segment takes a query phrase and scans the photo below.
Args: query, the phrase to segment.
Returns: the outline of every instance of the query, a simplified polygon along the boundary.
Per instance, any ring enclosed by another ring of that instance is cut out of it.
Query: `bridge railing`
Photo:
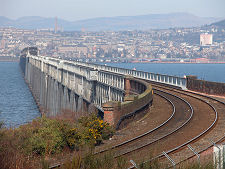
[[[43,57],[44,60],[47,60],[48,64],[56,67],[62,69],[72,72],[91,80],[97,80],[97,81],[108,85],[121,90],[124,90],[124,75],[120,73],[117,73],[112,71],[108,71],[105,69],[96,68],[95,66],[87,65],[86,63],[78,62],[63,60],[55,58],[49,58]]]
[[[186,89],[187,87],[187,82],[186,78],[181,77],[173,76],[162,74],[153,73],[141,71],[129,69],[121,68],[110,66],[97,64],[74,61],[78,65],[80,65],[93,68],[99,70],[105,70],[103,71],[118,73],[124,75],[130,75],[137,78],[141,79],[148,80],[161,83],[167,84],[175,86],[180,87],[183,89]]]
[[[145,80],[150,80],[150,81],[162,83],[174,86],[180,87],[183,89],[187,89],[187,79],[182,77],[167,75],[163,74],[153,73],[135,70],[122,68],[105,65],[96,64],[92,63],[81,62],[77,61],[70,61],[54,58],[50,58],[49,61],[52,65],[57,65],[61,62],[66,63],[64,64],[77,65],[83,67],[85,67],[85,69],[90,68],[94,70],[101,71],[105,71],[117,74],[125,75],[130,75],[137,78]],[[80,73],[78,74],[82,74],[88,78],[90,78],[86,76],[90,76],[90,74],[85,74],[85,70],[83,73],[81,68],[80,70],[76,70]],[[110,84],[107,82],[111,81],[104,78],[100,77],[97,78],[100,79],[106,79],[102,81],[100,82],[106,82],[106,84]],[[123,89],[123,86],[120,86],[118,83],[117,87]],[[73,70],[74,72],[74,67]]]

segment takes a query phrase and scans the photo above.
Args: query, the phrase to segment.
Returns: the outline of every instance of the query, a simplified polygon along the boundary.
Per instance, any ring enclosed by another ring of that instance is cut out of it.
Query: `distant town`
[[[0,60],[4,60],[4,58],[18,58],[22,49],[29,46],[34,46],[38,47],[40,55],[72,60],[76,59],[77,60],[89,62],[158,62],[195,63],[218,63],[225,62],[225,28],[220,26],[212,25],[190,28],[177,28],[142,31],[114,31],[88,32],[84,30],[80,31],[67,32],[59,29],[56,24],[54,29],[44,29],[32,30],[18,29],[9,27],[5,28],[0,28]]]

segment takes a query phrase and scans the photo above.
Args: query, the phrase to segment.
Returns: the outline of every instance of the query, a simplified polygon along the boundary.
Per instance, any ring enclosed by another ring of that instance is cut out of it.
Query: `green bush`
[[[76,128],[72,128],[68,130],[66,134],[66,141],[68,145],[71,149],[75,149],[78,150],[80,146],[82,146],[84,143],[83,137],[84,139],[84,137],[82,133]]]
[[[88,133],[85,134],[85,137],[86,141],[92,141],[97,145],[101,144],[103,140],[109,139],[113,134],[114,133],[114,129],[107,123],[100,119],[95,115],[91,115],[93,116],[83,117],[79,119],[79,123],[88,130]]]
[[[86,155],[85,153],[81,159],[81,156],[79,154],[75,154],[75,155],[72,160],[73,161],[68,161],[64,163],[62,168],[65,169],[80,169],[78,168],[87,169],[123,169],[127,167],[127,161],[125,158],[121,157],[115,160],[114,157],[115,154],[111,151],[109,151],[102,155],[98,156],[94,155],[92,149],[90,149],[86,151]]]
[[[34,153],[41,155],[48,155],[56,153],[61,151],[65,144],[65,141],[63,131],[63,126],[64,128],[63,122],[58,121],[53,119],[49,119],[45,117],[43,117],[36,120],[35,120],[30,124],[23,126],[17,129],[17,134],[20,139],[21,144],[21,148],[27,153],[29,154]]]
[[[27,154],[31,154],[33,153],[41,155],[48,155],[53,154],[59,152],[67,145],[70,149],[74,150],[74,149],[78,150],[80,146],[87,144],[100,144],[104,139],[108,139],[113,133],[113,129],[109,124],[104,122],[98,118],[94,115],[87,117],[83,117],[78,120],[78,123],[74,123],[61,120],[51,119],[44,117],[33,120],[30,124],[24,125],[16,129],[15,130],[15,134],[18,139],[19,137],[19,148],[23,150]]]
[[[87,117],[82,117],[76,122],[70,120],[66,120],[52,119],[44,117],[38,118],[27,124],[14,129],[0,128],[0,168],[9,168],[15,164],[13,163],[17,163],[17,158],[20,157],[20,165],[22,169],[24,166],[31,165],[31,161],[35,161],[35,159],[40,158],[44,158],[54,154],[62,152],[62,150],[69,148],[71,150],[78,150],[82,147],[83,149],[85,146],[93,148],[96,145],[101,143],[104,139],[109,138],[113,133],[113,129],[109,125],[98,118],[94,115]],[[3,167],[1,165],[1,163],[8,164]],[[1,123],[0,127],[2,127]]]

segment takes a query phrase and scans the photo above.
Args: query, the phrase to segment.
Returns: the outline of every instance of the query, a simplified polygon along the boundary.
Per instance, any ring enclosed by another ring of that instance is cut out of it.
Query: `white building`
[[[211,34],[206,33],[204,34],[200,34],[200,45],[203,46],[212,45],[213,41],[213,35]]]

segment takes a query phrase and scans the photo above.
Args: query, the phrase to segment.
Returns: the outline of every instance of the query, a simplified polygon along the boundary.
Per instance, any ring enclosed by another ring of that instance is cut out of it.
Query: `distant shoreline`
[[[19,57],[5,56],[0,56],[0,62],[19,62]]]
[[[0,62],[19,62],[19,60],[1,60],[0,58]]]
[[[225,64],[225,62],[128,62],[131,63],[145,63],[160,64]],[[117,63],[119,63],[118,61]]]
[[[0,62],[19,62],[19,60],[0,60]]]

